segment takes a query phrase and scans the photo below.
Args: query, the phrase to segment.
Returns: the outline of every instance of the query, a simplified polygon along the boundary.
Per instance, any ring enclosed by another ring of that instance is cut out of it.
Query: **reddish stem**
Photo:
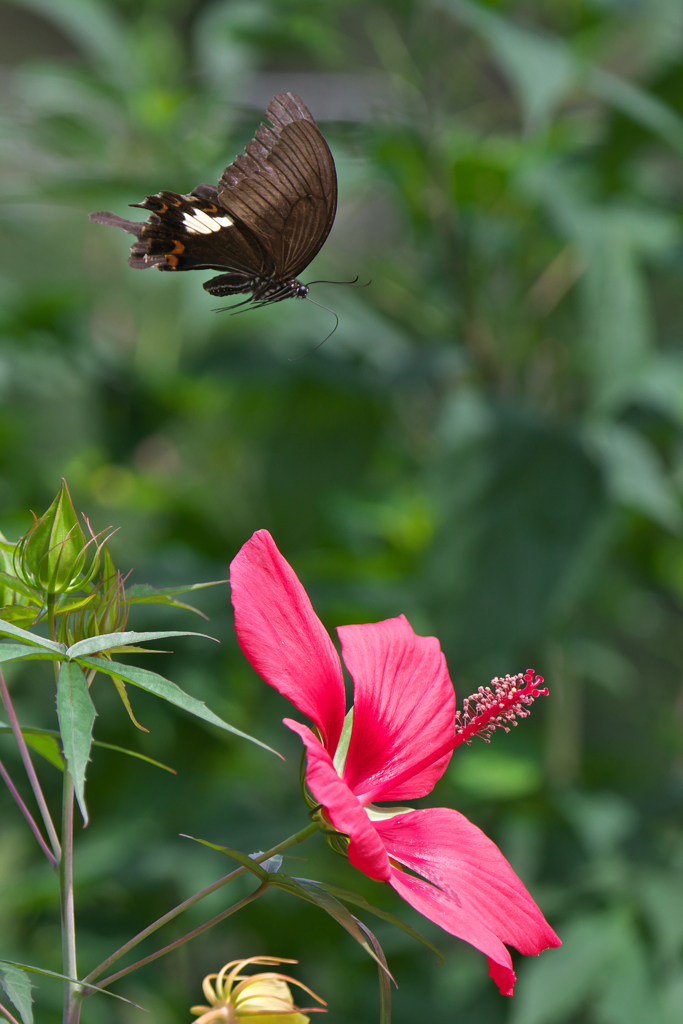
[[[10,1024],[19,1024],[15,1017],[11,1014],[9,1010],[0,1003],[0,1015],[6,1019]]]
[[[23,763],[42,816],[50,842],[54,856],[58,862],[61,857],[61,848],[52,819],[26,745],[9,693],[1,668],[0,671],[0,691],[15,739],[19,748]]]
[[[57,868],[57,861],[44,840],[37,825],[30,812],[23,801],[4,766],[0,760],[0,774],[6,785],[29,825],[42,850],[53,868]]]

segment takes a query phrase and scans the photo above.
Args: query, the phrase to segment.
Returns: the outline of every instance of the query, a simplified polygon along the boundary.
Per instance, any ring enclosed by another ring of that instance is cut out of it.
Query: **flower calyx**
[[[285,963],[295,963],[299,961],[276,957],[257,957],[228,962],[218,974],[209,974],[204,979],[202,987],[209,1006],[201,1005],[191,1007],[191,1013],[199,1015],[194,1024],[210,1024],[214,1021],[220,1021],[230,1024],[246,1021],[255,1024],[309,1024],[310,1019],[306,1014],[312,1012],[325,1012],[326,1003],[304,984],[289,976],[273,971],[246,976],[241,973],[247,965],[275,967]],[[302,1009],[295,1006],[289,986],[290,982],[296,985],[316,1000],[321,1006]]]

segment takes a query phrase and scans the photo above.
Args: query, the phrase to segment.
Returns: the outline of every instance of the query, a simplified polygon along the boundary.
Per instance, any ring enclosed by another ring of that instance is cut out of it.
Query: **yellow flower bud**
[[[194,1024],[209,1024],[214,1021],[236,1024],[247,1021],[251,1024],[309,1024],[310,1018],[305,1013],[326,1011],[319,1007],[302,1009],[295,1006],[288,982],[297,985],[324,1006],[324,1001],[303,984],[288,976],[274,972],[246,976],[240,973],[246,965],[276,966],[282,963],[297,963],[297,961],[270,957],[253,957],[226,964],[219,973],[206,976],[203,982],[203,991],[210,1006],[193,1006],[190,1012],[200,1015]]]

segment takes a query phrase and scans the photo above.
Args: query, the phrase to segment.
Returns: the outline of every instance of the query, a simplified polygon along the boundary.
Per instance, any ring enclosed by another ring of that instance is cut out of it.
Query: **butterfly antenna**
[[[288,360],[291,362],[296,362],[312,354],[320,348],[334,333],[338,327],[339,321],[338,315],[332,310],[330,308],[318,303],[306,296],[307,301],[311,302],[317,306],[331,313],[335,316],[335,326],[323,340],[303,355],[294,359]]]
[[[307,283],[306,287],[321,283],[325,283],[337,285],[354,286],[362,288],[369,286],[372,282],[372,278],[364,284],[358,285],[357,283],[359,279],[358,275],[351,281],[347,282],[343,282],[327,280],[319,280]]]

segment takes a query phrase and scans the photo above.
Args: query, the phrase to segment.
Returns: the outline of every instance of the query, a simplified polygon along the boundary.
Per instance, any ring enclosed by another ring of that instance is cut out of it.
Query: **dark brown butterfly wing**
[[[212,269],[228,272],[205,283],[206,290],[219,295],[253,292],[255,297],[269,302],[300,293],[301,286],[291,280],[312,260],[328,236],[336,213],[337,189],[335,168],[331,152],[307,108],[299,98],[290,93],[276,95],[266,110],[273,127],[261,125],[244,153],[225,169],[217,189],[210,185],[198,185],[188,196],[164,190],[136,205],[150,212],[146,223],[132,222],[108,212],[90,214],[90,220],[123,229],[136,236],[128,263],[137,270],[155,266],[164,271]]]
[[[335,217],[337,201],[337,184],[334,162],[329,147],[303,102],[292,93],[277,95],[268,106],[267,115],[274,127],[261,124],[245,151],[223,173],[218,188],[220,203],[231,214],[250,227],[273,258],[275,279],[295,277],[308,265],[326,240]]]
[[[230,217],[219,203],[217,191],[213,186],[199,185],[189,196],[166,191],[145,198],[138,206],[151,212],[148,220],[142,223],[126,220],[111,213],[95,213],[90,215],[90,219],[107,225],[119,227],[136,236],[128,262],[135,270],[156,266],[161,270],[180,270],[203,269],[232,270],[251,278],[272,274],[273,260],[253,233]]]

